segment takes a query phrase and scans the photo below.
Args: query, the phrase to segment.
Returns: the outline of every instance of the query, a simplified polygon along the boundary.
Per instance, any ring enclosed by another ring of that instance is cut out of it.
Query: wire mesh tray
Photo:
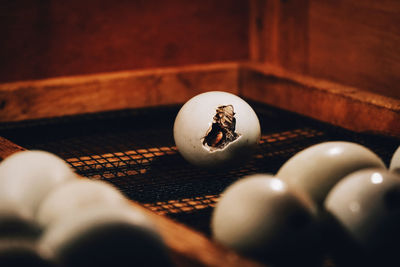
[[[28,149],[39,149],[52,152],[63,158],[81,175],[90,179],[103,180],[115,185],[129,198],[140,203],[145,207],[161,215],[167,216],[201,232],[208,236],[210,235],[210,219],[211,213],[222,191],[230,184],[246,175],[257,173],[275,173],[285,161],[300,150],[317,143],[337,140],[358,142],[376,152],[387,165],[393,153],[400,143],[398,139],[376,135],[355,133],[259,103],[250,102],[260,119],[262,134],[261,142],[257,152],[250,161],[232,169],[215,171],[200,169],[189,164],[180,156],[174,144],[172,127],[180,106],[166,106],[162,107],[119,111],[4,124],[0,124],[0,135]]]

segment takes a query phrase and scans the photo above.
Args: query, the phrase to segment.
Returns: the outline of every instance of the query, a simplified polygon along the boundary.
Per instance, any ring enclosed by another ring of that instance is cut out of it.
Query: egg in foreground
[[[371,251],[389,246],[398,242],[400,235],[400,175],[381,169],[365,169],[350,174],[342,179],[330,192],[325,202],[325,207],[327,211],[335,217],[338,222],[345,230],[360,246]]]
[[[43,151],[24,151],[15,153],[8,157],[0,163],[0,201],[4,201],[10,203],[14,203],[18,208],[30,212],[33,218],[41,202],[50,191],[61,184],[76,178],[75,174],[66,162],[57,156],[51,153]]]
[[[368,168],[386,168],[383,162],[374,152],[363,146],[352,142],[332,141],[314,145],[303,150],[291,157],[279,170],[276,175],[286,182],[290,186],[302,192],[311,198],[318,207],[322,208],[326,196],[334,185],[347,175],[358,170]]]
[[[51,191],[43,201],[38,210],[36,218],[39,224],[45,227],[57,221],[70,216],[76,216],[73,214],[82,210],[86,210],[98,206],[106,205],[110,206],[113,205],[117,206],[125,204],[126,198],[115,188],[109,184],[99,181],[94,181],[86,179],[78,179],[64,184]]]
[[[396,172],[400,174],[400,145],[394,153],[392,157],[390,163],[390,167],[388,168],[392,171]]]
[[[289,257],[295,255],[305,256],[310,253],[311,249],[317,242],[319,237],[312,204],[302,196],[293,191],[281,180],[272,176],[264,174],[258,174],[245,177],[228,187],[223,193],[213,212],[211,226],[214,239],[218,242],[243,254],[260,259],[274,260],[285,255]]]
[[[118,208],[114,206],[100,206],[75,213],[74,217],[65,218],[51,225],[44,233],[39,243],[39,247],[42,254],[60,264],[64,266],[83,266],[87,267],[92,266],[125,266],[129,263],[133,266],[169,266],[169,259],[166,248],[160,235],[150,219],[146,217],[143,213],[129,206],[122,206]]]
[[[20,239],[0,239],[0,266],[15,267],[29,266],[30,267],[57,267],[54,263],[44,258],[39,252],[34,241],[29,239],[28,240]]]
[[[0,203],[0,239],[25,239],[34,240],[40,236],[42,229],[36,222],[32,217],[30,211],[25,209],[21,209],[14,203],[8,203],[4,201]]]

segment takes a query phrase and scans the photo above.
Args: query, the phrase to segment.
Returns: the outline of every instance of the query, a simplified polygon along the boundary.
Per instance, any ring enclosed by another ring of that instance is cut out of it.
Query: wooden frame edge
[[[361,90],[357,88],[342,85],[289,72],[283,69],[268,64],[244,63],[240,69],[240,92],[243,97],[294,112],[325,122],[357,132],[365,132],[395,137],[400,139],[400,100],[379,95]]]
[[[16,152],[25,150],[24,148],[12,142],[5,138],[0,136],[0,161],[1,161],[10,155]]]
[[[164,105],[181,104],[199,93],[216,90],[230,92],[248,99],[264,103],[301,114],[322,121],[358,132],[371,132],[400,138],[400,100],[371,93],[355,88],[293,73],[272,65],[248,62],[230,62],[189,66],[109,73],[69,77],[64,77],[35,81],[29,81],[0,84],[0,122],[17,121],[116,110],[130,108],[153,107]]]
[[[238,95],[238,70],[239,64],[234,62],[218,63],[180,67],[143,70],[144,71],[129,71],[47,79],[45,80],[19,82],[0,84],[0,122],[45,118],[123,109],[130,108],[137,108],[164,105],[179,104],[200,93],[213,90],[230,92]]]

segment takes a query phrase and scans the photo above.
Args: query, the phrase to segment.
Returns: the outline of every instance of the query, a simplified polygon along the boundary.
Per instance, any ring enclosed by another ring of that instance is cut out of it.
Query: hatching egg
[[[389,169],[398,173],[400,173],[400,146],[399,146],[392,156]]]
[[[305,254],[318,241],[318,234],[313,206],[305,197],[291,190],[282,180],[266,174],[256,174],[244,178],[229,186],[223,193],[213,212],[211,225],[214,240],[243,254],[262,259],[273,258],[284,255]]]
[[[122,205],[127,201],[123,195],[114,187],[104,182],[87,180],[88,179],[77,179],[60,186],[51,191],[43,201],[38,210],[36,218],[40,225],[47,226],[54,222],[67,216],[74,216],[75,213],[80,210],[88,209],[94,206],[105,205]]]
[[[217,91],[213,91],[200,94],[194,97],[185,103],[177,114],[174,125],[174,139],[179,152],[188,162],[201,167],[215,167],[226,166],[233,162],[237,162],[245,160],[253,153],[259,142],[260,136],[260,126],[258,118],[256,114],[249,104],[239,97],[230,93]]]
[[[55,187],[65,182],[76,178],[76,176],[67,163],[55,155],[44,151],[21,151],[13,154],[5,159],[0,165],[0,200],[14,203],[22,209],[30,211],[33,217],[44,197]]]
[[[124,266],[128,263],[134,266],[169,266],[169,260],[165,246],[161,237],[152,221],[140,211],[128,205],[117,207],[115,206],[103,205],[80,211],[73,217],[64,218],[50,225],[44,233],[39,242],[39,248],[41,252],[46,258],[51,259],[63,266]]]
[[[314,145],[299,152],[289,159],[277,172],[277,176],[297,190],[301,191],[310,197],[318,207],[322,208],[324,199],[332,187],[341,179],[345,176],[353,172],[361,169],[374,167],[385,168],[383,161],[373,152],[364,146],[350,142],[335,141],[331,142],[326,142]]]
[[[326,209],[337,221],[354,242],[364,249],[374,253],[383,248],[398,247],[393,245],[398,243],[400,236],[400,175],[383,169],[366,169],[352,173],[345,177],[337,184],[333,188],[328,195],[324,204]]]

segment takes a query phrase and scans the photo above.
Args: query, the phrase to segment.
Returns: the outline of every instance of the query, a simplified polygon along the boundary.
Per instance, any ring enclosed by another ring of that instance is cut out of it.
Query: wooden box
[[[26,124],[40,128],[43,122],[57,125],[70,118],[130,110],[136,111],[177,107],[193,96],[206,91],[219,90],[234,93],[259,106],[286,118],[305,116],[329,127],[361,136],[373,136],[374,142],[386,142],[385,153],[389,156],[400,143],[400,49],[400,4],[394,0],[384,2],[343,0],[335,1],[302,0],[196,1],[175,0],[171,1],[72,1],[66,2],[38,1],[4,1],[1,10],[3,39],[0,45],[0,119],[3,136],[0,140],[0,156],[3,158],[16,151],[24,149],[21,143],[13,142],[12,130]],[[209,266],[251,266],[259,264],[218,245],[204,235],[165,216],[153,205],[148,204],[144,210],[155,218],[170,249],[173,261],[178,266],[204,265]],[[268,130],[263,136],[265,144],[274,139],[273,134],[285,132],[281,128]],[[177,155],[174,145],[157,152]],[[149,152],[149,145],[144,143],[142,156]],[[75,167],[73,159],[69,158],[69,163]]]

